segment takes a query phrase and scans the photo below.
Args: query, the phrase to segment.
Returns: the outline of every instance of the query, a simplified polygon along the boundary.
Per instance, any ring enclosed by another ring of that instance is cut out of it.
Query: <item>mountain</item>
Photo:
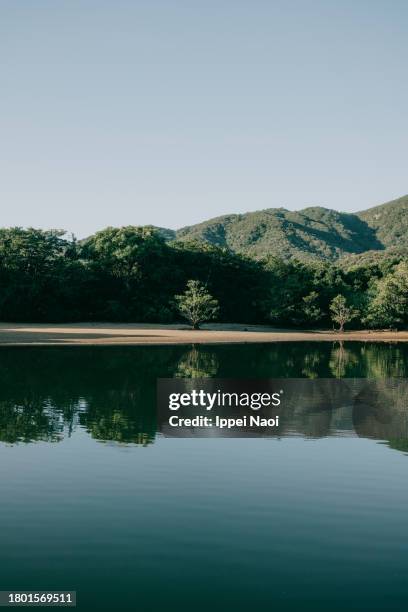
[[[376,238],[375,231],[357,216],[320,207],[310,207],[300,211],[289,211],[283,208],[266,210],[238,215],[229,215],[220,217],[189,227],[182,228],[176,232],[176,239],[180,241],[195,240],[208,242],[259,259],[269,254],[278,255],[286,259],[295,257],[302,260],[318,259],[334,260],[348,253],[359,253],[372,249],[382,249],[381,245]]]
[[[390,268],[403,260],[408,261],[408,246],[402,246],[400,247],[391,247],[381,250],[370,250],[362,253],[343,256],[336,262],[339,267],[346,271],[357,268],[366,268],[372,266],[386,267]]]
[[[165,241],[169,242],[175,240],[176,236],[176,231],[171,229],[164,228],[156,226],[151,226]]]
[[[355,263],[372,258],[375,252],[382,259],[387,256],[385,251],[389,249],[394,250],[393,256],[408,248],[408,195],[398,199],[355,214],[344,213],[321,207],[309,207],[299,211],[290,211],[284,208],[274,208],[242,214],[231,214],[222,216],[174,231],[161,228],[156,228],[167,241],[185,242],[190,241],[206,242],[259,260],[273,254],[286,259],[294,258],[304,261],[333,261],[353,256]]]
[[[375,232],[377,238],[385,248],[390,247],[397,247],[408,246],[408,195],[403,197],[358,213],[357,216]]]

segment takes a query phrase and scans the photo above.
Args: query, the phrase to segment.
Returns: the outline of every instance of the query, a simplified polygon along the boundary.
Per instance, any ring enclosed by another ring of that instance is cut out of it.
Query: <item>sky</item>
[[[0,0],[0,178],[1,226],[63,228],[81,237],[107,226],[151,224],[174,229],[216,216],[282,206],[293,210],[316,204],[352,213],[408,193],[408,36],[408,3],[404,0],[53,0]]]

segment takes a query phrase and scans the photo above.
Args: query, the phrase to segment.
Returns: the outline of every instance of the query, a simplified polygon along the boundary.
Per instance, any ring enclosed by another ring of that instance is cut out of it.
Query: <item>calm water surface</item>
[[[157,430],[155,399],[156,377],[364,377],[377,379],[408,376],[408,345],[378,344],[287,343],[283,344],[185,347],[7,348],[0,349],[0,476],[1,490],[0,589],[77,590],[80,610],[200,611],[205,610],[319,610],[406,610],[408,591],[408,431],[405,398],[366,403],[361,414],[344,405],[333,411],[323,404],[303,406],[286,417],[278,436],[254,439],[224,438],[164,438]]]

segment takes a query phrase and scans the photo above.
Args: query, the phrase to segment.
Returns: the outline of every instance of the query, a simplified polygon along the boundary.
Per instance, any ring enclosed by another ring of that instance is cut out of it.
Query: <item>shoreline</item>
[[[0,346],[82,346],[153,345],[216,344],[321,341],[331,342],[348,341],[373,342],[408,342],[408,331],[381,331],[357,330],[340,333],[329,330],[298,330],[277,328],[259,325],[229,324],[204,324],[200,330],[192,330],[188,325],[166,324],[73,323],[69,324],[48,324],[0,323]]]

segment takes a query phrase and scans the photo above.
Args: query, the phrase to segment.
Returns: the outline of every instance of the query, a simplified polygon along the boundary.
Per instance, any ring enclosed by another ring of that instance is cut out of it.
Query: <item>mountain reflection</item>
[[[352,435],[384,441],[392,448],[408,453],[408,381],[402,379],[408,376],[408,347],[403,344],[322,343],[314,342],[249,345],[140,347],[20,348],[1,348],[0,353],[0,441],[8,444],[38,442],[57,442],[81,429],[95,440],[126,444],[147,445],[152,443],[161,427],[156,418],[156,382],[158,377],[207,378],[299,378],[316,380],[311,394],[300,380],[280,416],[280,425],[275,435],[280,437],[294,435],[315,438],[333,435]],[[346,379],[345,384],[336,385],[319,378]],[[356,382],[350,379],[376,379]]]

